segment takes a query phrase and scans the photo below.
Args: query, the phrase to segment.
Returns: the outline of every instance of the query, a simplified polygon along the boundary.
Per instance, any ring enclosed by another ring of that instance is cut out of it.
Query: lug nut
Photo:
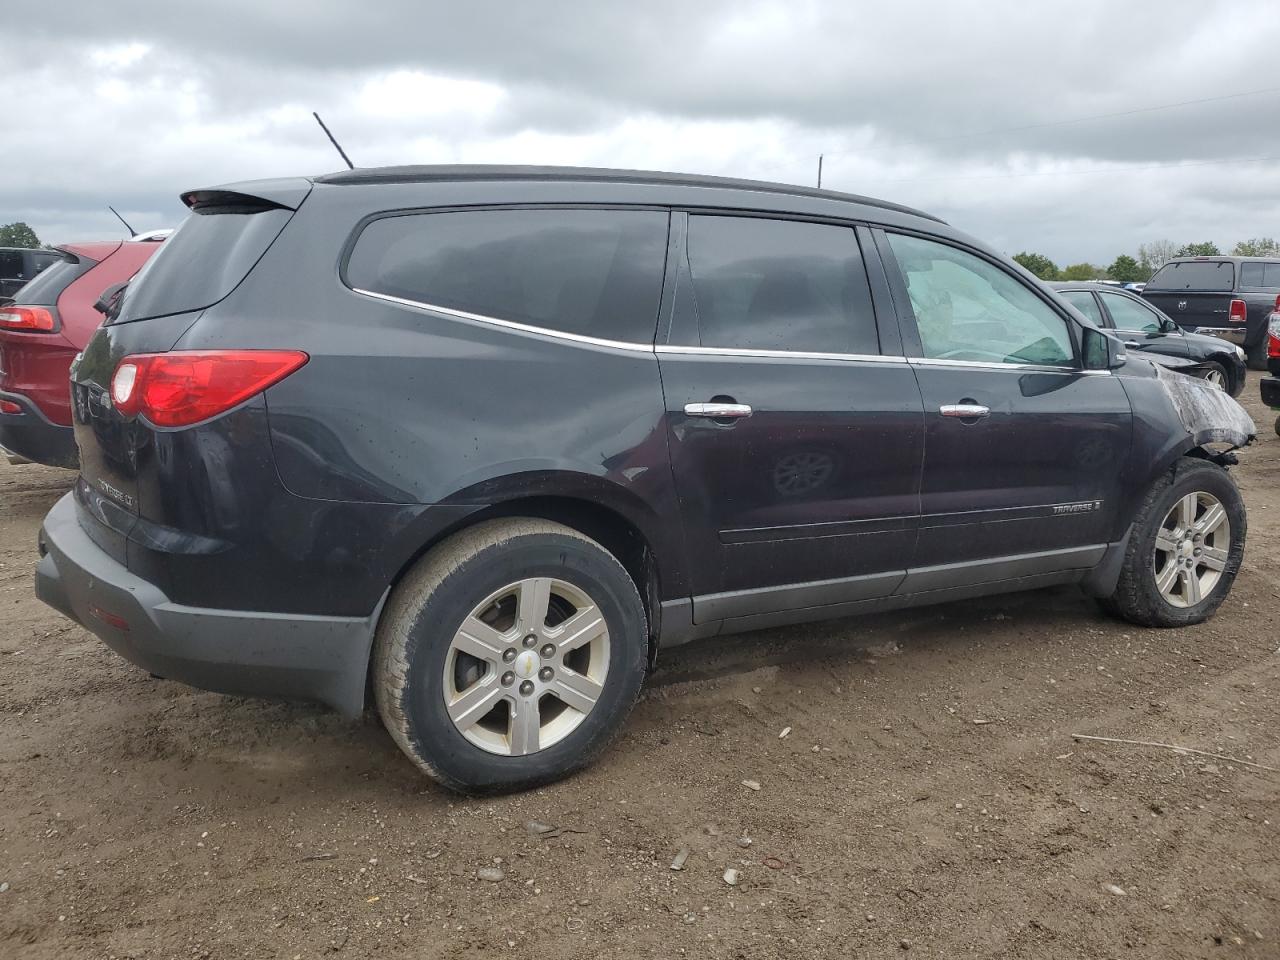
[[[551,667],[543,667],[539,672],[539,679],[544,682],[547,682],[551,680],[553,676],[553,671]]]
[[[531,648],[537,643],[537,637],[533,633],[524,638],[523,642],[524,648]]]
[[[504,662],[509,663],[513,661],[517,656],[517,652],[515,648],[508,648],[503,653],[502,658]]]
[[[525,696],[530,696],[534,690],[534,685],[532,681],[526,680],[521,683],[519,689],[520,693]]]
[[[513,672],[508,671],[501,676],[501,685],[510,687],[515,681],[515,676]]]
[[[554,656],[556,649],[553,644],[547,643],[541,649],[540,654],[545,659],[549,659]]]

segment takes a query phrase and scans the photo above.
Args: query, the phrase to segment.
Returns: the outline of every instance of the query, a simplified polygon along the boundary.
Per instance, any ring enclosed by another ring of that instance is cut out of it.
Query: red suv
[[[106,288],[129,280],[159,247],[160,242],[110,241],[69,244],[56,249],[57,260],[15,292],[12,299],[0,300],[0,447],[27,460],[75,469],[79,460],[73,435],[68,372],[73,359],[85,345],[103,318],[93,306]]]

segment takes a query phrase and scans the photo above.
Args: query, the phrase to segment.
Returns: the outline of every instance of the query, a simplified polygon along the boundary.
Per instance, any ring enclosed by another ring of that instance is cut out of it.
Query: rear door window
[[[926,358],[969,362],[1074,365],[1074,350],[1066,320],[1015,276],[980,257],[950,245],[913,236],[888,234],[890,245],[902,271]]]
[[[1264,271],[1264,264],[1255,262],[1241,263],[1239,274],[1240,278],[1239,282],[1240,288],[1261,288],[1265,286]]]
[[[868,355],[878,354],[880,349],[868,280],[856,234],[852,227],[760,218],[697,215],[689,218],[688,250],[701,345],[709,347]]]
[[[346,264],[345,279],[352,288],[475,315],[618,342],[650,343],[654,340],[666,253],[669,215],[662,211],[606,209],[497,209],[386,216],[371,222],[363,229]]]
[[[1188,290],[1214,292],[1226,292],[1234,289],[1235,273],[1233,264],[1228,261],[1184,261],[1168,263],[1159,270],[1148,283],[1143,292]]]
[[[1092,293],[1088,291],[1066,291],[1061,294],[1064,298],[1099,327],[1109,326],[1102,314]]]

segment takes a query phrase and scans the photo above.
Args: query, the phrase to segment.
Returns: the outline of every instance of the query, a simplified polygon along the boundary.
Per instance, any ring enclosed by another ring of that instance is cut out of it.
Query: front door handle
[[[730,420],[747,418],[753,413],[752,408],[745,404],[722,402],[703,402],[701,403],[687,403],[684,407],[685,415],[691,417],[699,417],[720,420]]]
[[[960,403],[956,404],[948,404],[940,406],[939,411],[942,416],[961,419],[976,419],[985,417],[990,414],[990,410],[987,406],[975,403]]]
[[[1139,341],[1135,340],[1126,340],[1123,345],[1128,348],[1135,349],[1139,349],[1142,345]]]

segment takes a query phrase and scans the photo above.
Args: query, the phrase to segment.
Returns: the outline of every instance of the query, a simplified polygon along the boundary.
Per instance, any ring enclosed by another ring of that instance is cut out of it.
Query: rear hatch
[[[1235,266],[1231,261],[1206,259],[1170,262],[1163,267],[1149,281],[1142,294],[1143,298],[1187,329],[1199,327],[1227,327],[1235,282]]]
[[[203,311],[228,296],[250,272],[283,229],[311,185],[306,181],[291,181],[301,185],[291,194],[282,190],[265,191],[276,198],[220,189],[196,192],[183,196],[192,212],[130,282],[71,369],[74,430],[80,455],[81,476],[77,486],[77,498],[101,525],[85,527],[98,544],[123,562],[124,542],[138,517],[147,517],[147,491],[163,481],[163,465],[154,462],[152,441],[156,429],[141,418],[122,417],[113,402],[111,389],[114,373],[125,356],[168,352]]]

